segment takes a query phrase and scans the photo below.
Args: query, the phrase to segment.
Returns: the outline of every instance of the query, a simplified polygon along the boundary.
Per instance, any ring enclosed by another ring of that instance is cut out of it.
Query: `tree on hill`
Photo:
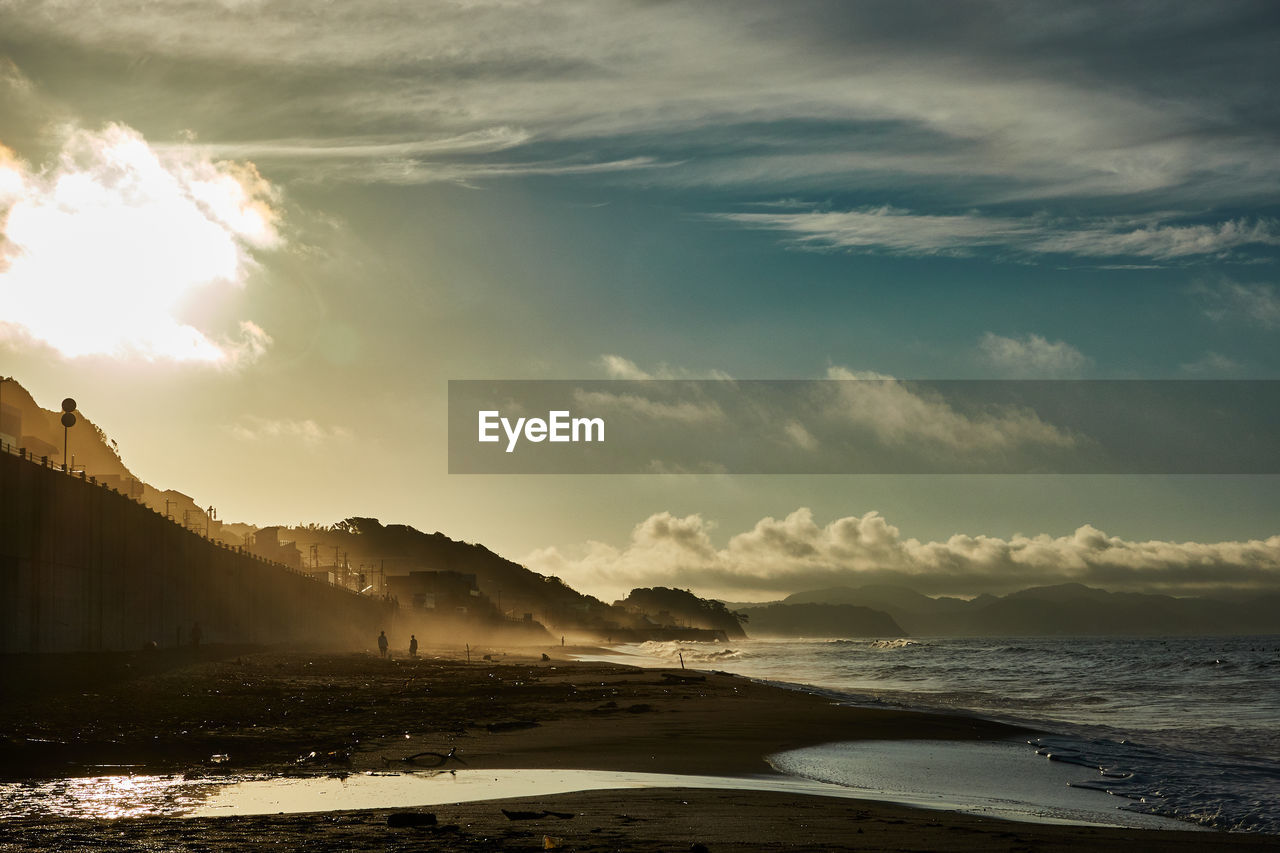
[[[663,587],[633,589],[626,598],[614,604],[634,612],[642,613],[651,619],[661,622],[663,617],[678,620],[691,627],[722,630],[728,638],[746,638],[740,623],[745,620],[742,615],[729,610],[723,602],[698,597],[690,591]]]
[[[328,527],[312,525],[289,530],[304,553],[313,543],[323,550],[336,548],[346,555],[351,564],[373,566],[389,575],[406,574],[411,571],[449,571],[475,575],[479,591],[501,611],[516,618],[530,612],[538,621],[561,630],[590,630],[606,633],[611,629],[627,624],[624,613],[593,597],[574,590],[558,578],[544,576],[498,555],[481,545],[453,540],[439,532],[428,534],[407,525],[381,523],[378,519],[358,516],[344,519]]]

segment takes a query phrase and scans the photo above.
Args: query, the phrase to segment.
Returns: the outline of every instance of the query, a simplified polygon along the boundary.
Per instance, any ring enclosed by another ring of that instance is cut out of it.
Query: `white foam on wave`
[[[682,659],[686,662],[716,662],[741,659],[742,651],[724,647],[718,644],[674,641],[648,641],[639,645],[638,652],[643,655],[667,661],[676,661]]]

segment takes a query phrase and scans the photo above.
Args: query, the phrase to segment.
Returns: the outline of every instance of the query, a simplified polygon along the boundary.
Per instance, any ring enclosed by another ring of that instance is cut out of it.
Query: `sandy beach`
[[[1019,736],[1020,730],[977,718],[836,706],[822,697],[712,672],[650,669],[569,660],[576,648],[540,650],[473,649],[429,651],[417,658],[231,648],[9,660],[6,665],[0,771],[8,781],[119,774],[178,774],[191,779],[247,774],[323,775],[446,769],[561,768],[710,775],[770,774],[767,754],[822,743],[868,739],[999,739]],[[755,849],[904,850],[1229,850],[1280,849],[1276,836],[1109,829],[1013,822],[865,801],[765,792],[675,789],[586,792],[415,808],[207,818],[146,817],[82,819],[33,815],[7,820],[0,829],[0,850],[137,849],[481,850],[490,849],[639,850]],[[422,825],[421,812],[435,815],[435,825]]]

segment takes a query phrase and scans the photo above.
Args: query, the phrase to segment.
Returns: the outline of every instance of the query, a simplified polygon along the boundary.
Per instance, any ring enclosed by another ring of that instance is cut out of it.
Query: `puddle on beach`
[[[585,770],[467,770],[427,773],[367,773],[318,777],[227,777],[188,779],[177,776],[105,776],[0,785],[0,817],[124,818],[150,816],[199,817],[400,808],[523,797],[541,797],[578,791],[676,787],[770,792],[877,800],[1026,821],[1194,830],[1190,824],[1115,809],[1115,798],[1100,792],[1067,787],[1059,768],[1028,756],[1024,744],[997,743],[973,744],[916,741],[837,744],[773,755],[772,764],[792,775],[725,777]]]

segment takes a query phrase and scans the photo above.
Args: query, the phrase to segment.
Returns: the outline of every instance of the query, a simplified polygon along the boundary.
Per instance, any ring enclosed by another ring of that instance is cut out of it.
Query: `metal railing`
[[[212,546],[238,554],[270,567],[280,569],[314,582],[321,582],[313,575],[284,563],[263,557],[242,546],[232,546],[203,532],[188,527],[148,504],[140,497],[125,493],[106,483],[98,481],[96,477],[87,475],[86,469],[68,470],[66,465],[55,465],[46,454],[38,458],[27,448],[0,441],[0,452],[17,457],[29,463],[52,471],[65,473],[69,477],[112,493],[135,503],[188,534],[196,536]],[[359,598],[372,598],[350,588],[326,581],[326,585]]]

